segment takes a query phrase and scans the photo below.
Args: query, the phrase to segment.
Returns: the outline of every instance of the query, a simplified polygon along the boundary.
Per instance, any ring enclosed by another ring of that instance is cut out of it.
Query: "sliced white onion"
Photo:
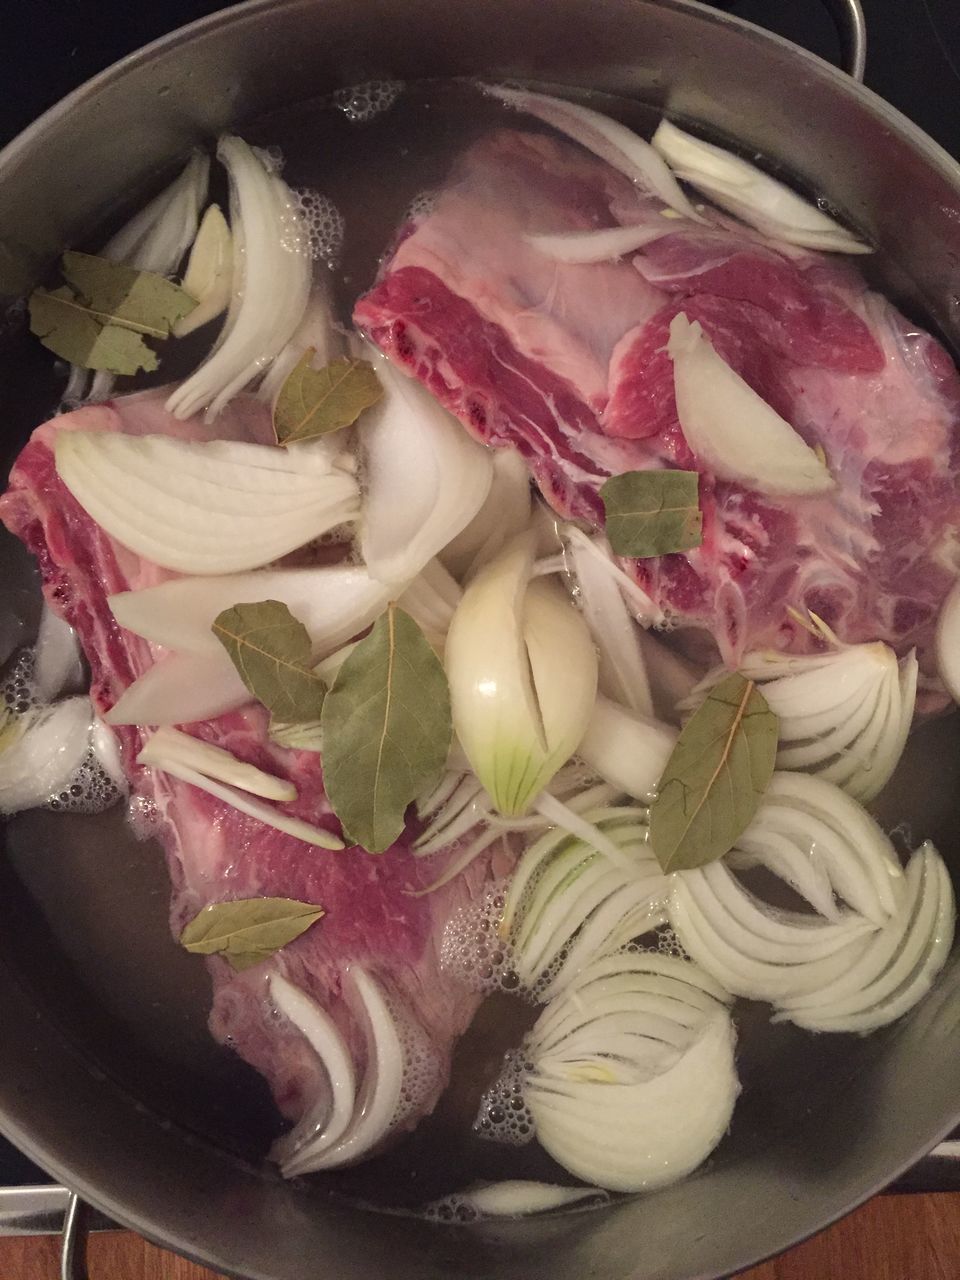
[[[772,239],[817,250],[856,254],[871,253],[871,248],[814,205],[800,197],[795,191],[731,152],[686,133],[664,119],[653,136],[652,144],[668,162],[675,175]]]
[[[451,622],[445,648],[445,664],[450,687],[454,728],[472,767],[501,814],[520,816],[576,749],[589,721],[596,693],[597,661],[586,624],[558,586],[540,580],[530,583],[534,549],[534,535],[525,533],[510,543],[469,583]]]
[[[454,613],[462,596],[460,587],[438,558],[427,563],[420,573],[400,596],[397,602],[414,620],[430,641],[438,647],[442,647]]]
[[[488,561],[512,538],[524,530],[530,522],[532,510],[532,497],[529,471],[522,457],[513,448],[497,448],[492,454],[492,482],[486,499],[471,521],[440,551],[439,558],[454,578],[462,582]]]
[[[366,490],[360,531],[362,556],[372,575],[387,583],[408,582],[471,522],[484,503],[492,483],[492,458],[490,452],[471,439],[454,417],[445,410],[419,382],[397,371],[380,355],[374,363],[385,395],[363,418],[359,430],[366,461]]]
[[[788,496],[818,494],[833,488],[836,482],[821,460],[792,427],[753,390],[717,353],[697,320],[691,323],[682,311],[671,321],[668,351],[674,366],[674,385],[679,421],[688,445],[702,462],[719,478],[735,481],[762,493]]]
[[[766,652],[747,653],[739,666],[743,675],[756,682],[779,721],[778,769],[789,771],[803,771],[837,785],[863,803],[877,796],[893,773],[902,754],[913,719],[919,666],[913,652],[899,662],[891,648],[880,642],[866,644],[840,646],[827,653],[805,656]],[[691,710],[700,703],[708,690],[727,673],[723,668],[711,672],[680,705],[682,710]]]
[[[940,678],[955,702],[960,702],[960,580],[950,590],[941,612],[936,635],[936,657]]]
[[[103,719],[110,725],[170,725],[187,724],[216,717],[251,701],[251,696],[226,652],[219,654],[170,653],[158,660],[127,688]]]
[[[599,535],[591,537],[572,524],[563,524],[558,530],[564,544],[579,557],[578,563],[583,567],[588,557],[617,585],[634,618],[646,627],[663,623],[663,614],[653,601],[623,569],[616,561],[606,539]]]
[[[651,1190],[686,1176],[710,1154],[729,1126],[738,1089],[734,1060],[734,1025],[720,1003],[705,1011],[649,988],[642,973],[633,973],[625,983],[606,978],[607,995],[587,998],[574,991],[565,992],[550,1004],[526,1041],[523,1052],[533,1066],[523,1083],[523,1096],[534,1120],[538,1141],[555,1160],[580,1178],[615,1191]],[[569,1013],[572,1017],[567,1029],[559,1034],[557,1025]],[[675,985],[694,989],[695,979]]]
[[[378,983],[360,965],[350,964],[345,973],[346,985],[355,991],[361,1007],[367,1041],[367,1060],[363,1082],[351,1121],[337,1142],[320,1152],[293,1156],[281,1170],[287,1177],[324,1169],[335,1168],[354,1163],[365,1156],[387,1136],[400,1109],[404,1067],[403,1046],[390,1008]]]
[[[343,355],[345,344],[343,336],[335,325],[332,303],[324,282],[316,283],[303,316],[291,338],[273,361],[257,389],[258,398],[273,406],[286,379],[308,349],[314,352],[313,364],[319,369]],[[333,449],[342,448],[343,442],[339,431],[320,438]]]
[[[112,432],[59,431],[54,449],[58,474],[81,506],[111,537],[155,564],[189,574],[222,574],[252,569],[275,560],[357,515],[358,505],[357,480],[324,462],[322,469],[272,446],[223,441],[195,442],[160,436],[133,436]]]
[[[614,227],[585,231],[530,235],[524,237],[530,245],[546,257],[568,264],[589,264],[618,259],[676,230],[665,219],[661,225],[649,223]]]
[[[319,1059],[326,1075],[330,1090],[330,1098],[323,1098],[303,1116],[294,1128],[274,1145],[271,1155],[280,1165],[285,1176],[293,1176],[289,1167],[295,1159],[300,1165],[308,1162],[342,1139],[354,1113],[356,1101],[356,1087],[354,1063],[345,1041],[335,1022],[321,1006],[281,975],[274,973],[269,977],[270,993],[275,1005],[307,1040]]]
[[[568,538],[569,553],[580,592],[579,600],[599,653],[599,687],[608,697],[646,717],[653,717],[652,694],[638,635],[637,623],[626,606],[618,579],[595,553],[594,545],[584,534]]]
[[[35,709],[15,718],[7,712],[0,734],[0,813],[11,814],[43,804],[66,788],[74,778],[89,750],[93,713],[88,697],[82,696],[67,699],[50,707]]]
[[[102,247],[100,256],[136,269],[166,275],[174,272],[196,236],[201,210],[206,199],[209,179],[209,157],[201,152],[194,152],[181,173],[170,185],[150,202]]]
[[[175,337],[182,337],[214,319],[226,310],[232,294],[233,256],[232,237],[226,220],[218,205],[214,204],[206,210],[196,235],[182,282],[183,290],[197,302],[197,306],[174,324],[173,333]]]
[[[192,785],[222,801],[231,807],[263,824],[311,845],[330,850],[344,849],[344,842],[332,833],[285,813],[231,786],[225,785],[183,764],[176,758],[164,753],[158,748],[150,749],[151,739],[139,754],[138,762],[159,770]]]
[[[307,568],[261,570],[250,573],[180,578],[138,591],[118,593],[107,599],[115,618],[122,627],[168,648],[219,657],[225,651],[211,629],[216,616],[233,605],[271,600],[283,603],[310,633],[315,658],[333,652],[371,624],[390,602],[389,588],[371,578],[363,567],[348,563]]]
[[[250,794],[279,802],[291,802],[297,798],[297,789],[289,780],[276,777],[248,763],[239,760],[229,751],[170,727],[160,727],[152,734],[137,759],[143,764],[155,764],[163,760],[176,762],[216,780],[230,785]]]
[[[521,1217],[550,1211],[587,1200],[598,1201],[607,1199],[606,1192],[596,1187],[568,1187],[539,1182],[520,1180],[506,1180],[457,1193],[428,1207],[427,1211],[432,1218],[440,1218],[443,1209],[448,1208],[454,1214],[463,1209],[474,1212],[481,1217]]]
[[[585,812],[584,820],[599,828],[624,856],[613,862],[592,844],[560,830],[546,834],[524,853],[511,880],[501,922],[501,935],[512,944],[515,971],[523,986],[544,1001],[563,989],[590,962],[617,949],[663,922],[669,885],[649,847],[645,809],[607,808]]]
[[[947,869],[935,848],[928,843],[915,852],[906,870],[906,893],[901,909],[872,940],[858,961],[832,982],[814,991],[782,1002],[775,1020],[788,1020],[814,1031],[868,1032],[901,1016],[926,995],[949,954],[954,934],[955,912],[953,889]]]
[[[172,276],[195,236],[201,209],[206,198],[209,178],[209,158],[201,152],[194,152],[184,169],[170,185],[142,209],[103,246],[99,256],[140,271],[149,271]],[[114,375],[100,369],[94,375],[88,398],[99,401],[110,396],[115,380]],[[65,392],[65,400],[83,399],[89,371],[72,365],[71,376]]]
[[[233,229],[233,294],[224,328],[213,351],[194,373],[172,392],[165,405],[179,419],[185,419],[205,408],[207,422],[213,419],[235,394],[261,373],[292,337],[305,311],[310,294],[312,271],[308,232],[291,191],[265,160],[240,138],[223,135],[216,151],[230,178],[230,222]]]
[[[618,789],[637,799],[645,799],[655,790],[677,739],[677,730],[648,716],[632,712],[599,694],[590,721],[577,753],[599,775]]]
[[[533,115],[574,140],[623,174],[645,191],[659,198],[670,208],[696,222],[704,221],[686,198],[666,163],[651,145],[621,123],[590,109],[548,95],[497,86],[484,86],[484,90],[504,104]]]
[[[34,695],[40,703],[48,703],[65,690],[75,689],[82,683],[83,673],[80,647],[75,630],[44,602],[34,654],[34,662],[31,682]]]

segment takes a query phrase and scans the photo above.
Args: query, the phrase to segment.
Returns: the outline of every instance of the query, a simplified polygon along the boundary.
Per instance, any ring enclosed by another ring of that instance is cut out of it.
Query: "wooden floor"
[[[886,1196],[874,1200],[842,1222],[783,1257],[742,1274],[740,1280],[960,1280],[960,1193],[953,1195]],[[195,1266],[124,1232],[95,1235],[90,1244],[88,1261],[90,1280],[216,1280],[214,1273]],[[0,1280],[52,1280],[59,1274],[57,1241],[49,1237],[0,1239]]]

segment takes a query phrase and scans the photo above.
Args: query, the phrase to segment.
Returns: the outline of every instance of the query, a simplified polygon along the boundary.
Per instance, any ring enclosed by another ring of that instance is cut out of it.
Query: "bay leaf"
[[[449,691],[442,665],[415,621],[395,605],[391,605],[345,660],[325,700],[322,716],[324,782],[332,807],[352,840],[373,854],[386,850],[403,832],[405,809],[444,768],[452,735]]]
[[[702,515],[698,503],[699,474],[694,471],[631,471],[609,478],[600,490],[606,513],[606,535],[615,554],[637,558],[645,558],[687,550],[702,545]]]
[[[50,350],[65,360],[84,368],[128,375],[140,370],[153,371],[159,366],[157,357],[138,332],[112,324],[103,324],[78,302],[69,288],[63,287],[52,292],[36,289],[29,299],[30,330]]]
[[[182,289],[157,273],[141,271],[96,256],[72,251],[64,253],[60,270],[69,285],[52,291],[37,288],[28,300],[32,330],[50,350],[78,366],[129,375],[143,369],[150,371],[157,367],[157,355],[145,344],[144,337],[165,340],[175,322],[195,308],[196,302]]]
[[[238,972],[266,959],[302,934],[326,913],[319,905],[283,898],[265,897],[235,900],[211,904],[203,908],[183,929],[180,936],[180,944],[189,952],[207,955],[222,954]]]
[[[350,357],[340,358],[317,370],[311,365],[316,350],[308,349],[283,383],[274,408],[274,427],[278,443],[285,445],[304,442],[343,428],[355,422],[362,412],[380,399],[383,392],[372,365],[366,361]]]
[[[719,683],[685,725],[664,770],[650,813],[650,837],[652,849],[665,872],[688,870],[718,859],[730,850],[754,816],[773,775],[778,741],[779,721],[754,683],[738,673],[731,673]]]
[[[324,683],[311,669],[311,643],[308,631],[281,601],[268,600],[254,603],[241,603],[221,612],[213,622],[212,631],[224,646],[246,687],[255,698],[268,708],[278,722],[300,724],[319,720],[326,691]]]

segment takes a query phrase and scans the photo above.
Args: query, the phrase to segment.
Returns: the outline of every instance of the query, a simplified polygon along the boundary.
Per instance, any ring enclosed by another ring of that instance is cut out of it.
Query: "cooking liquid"
[[[0,862],[0,951],[47,1008],[56,1008],[61,1031],[80,1048],[91,1069],[197,1137],[259,1165],[271,1139],[283,1129],[263,1080],[205,1030],[210,990],[204,967],[171,942],[167,917],[169,885],[158,845],[137,840],[119,809],[94,817],[31,811],[6,823],[7,857]],[[302,195],[315,235],[314,242],[340,319],[345,325],[409,210],[424,210],[454,159],[470,143],[496,127],[546,128],[491,101],[466,82],[429,82],[403,87],[382,82],[283,110],[240,130],[245,138],[283,156],[283,177]],[[538,1011],[512,993],[508,966],[501,966],[503,976],[455,1050],[452,1078],[433,1115],[385,1154],[364,1165],[317,1178],[318,1192],[339,1194],[385,1210],[414,1211],[476,1183],[522,1178],[569,1184],[572,1180],[533,1142],[521,1143],[522,1109],[507,1089],[485,1103],[486,1127],[515,1138],[509,1146],[484,1140],[473,1128],[484,1097]],[[798,1098],[808,1108],[836,1104],[869,1115],[870,1099],[857,1089],[856,1078],[893,1027],[864,1038],[808,1035],[787,1024],[771,1026],[767,1007],[738,1001],[735,1014],[739,1033],[738,1067],[743,1088],[732,1126],[711,1161],[725,1163],[765,1149],[794,1122]],[[912,737],[896,776],[872,809],[887,829],[903,823],[936,843],[950,864],[957,856],[957,828],[951,798],[960,793],[960,716],[923,725]],[[57,402],[64,380],[51,378],[50,360],[33,338],[21,337],[9,366],[8,459]],[[32,559],[5,530],[0,536],[0,563],[10,615],[0,621],[0,660],[35,630],[40,601]],[[184,375],[212,338],[208,329],[164,353],[162,376],[118,381],[118,391]],[[646,106],[596,95],[588,101],[650,136],[659,116]],[[454,949],[467,956],[472,939],[461,935]],[[263,1164],[263,1177],[279,1176]]]

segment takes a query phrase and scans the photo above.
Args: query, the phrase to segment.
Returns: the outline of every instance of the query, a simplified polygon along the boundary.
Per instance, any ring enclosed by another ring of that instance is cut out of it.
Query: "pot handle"
[[[842,55],[842,65],[851,77],[862,83],[864,79],[867,43],[866,22],[861,0],[825,0],[840,34]]]
[[[71,1193],[65,1216],[61,1248],[60,1280],[89,1280],[86,1265],[87,1207],[76,1193]]]

